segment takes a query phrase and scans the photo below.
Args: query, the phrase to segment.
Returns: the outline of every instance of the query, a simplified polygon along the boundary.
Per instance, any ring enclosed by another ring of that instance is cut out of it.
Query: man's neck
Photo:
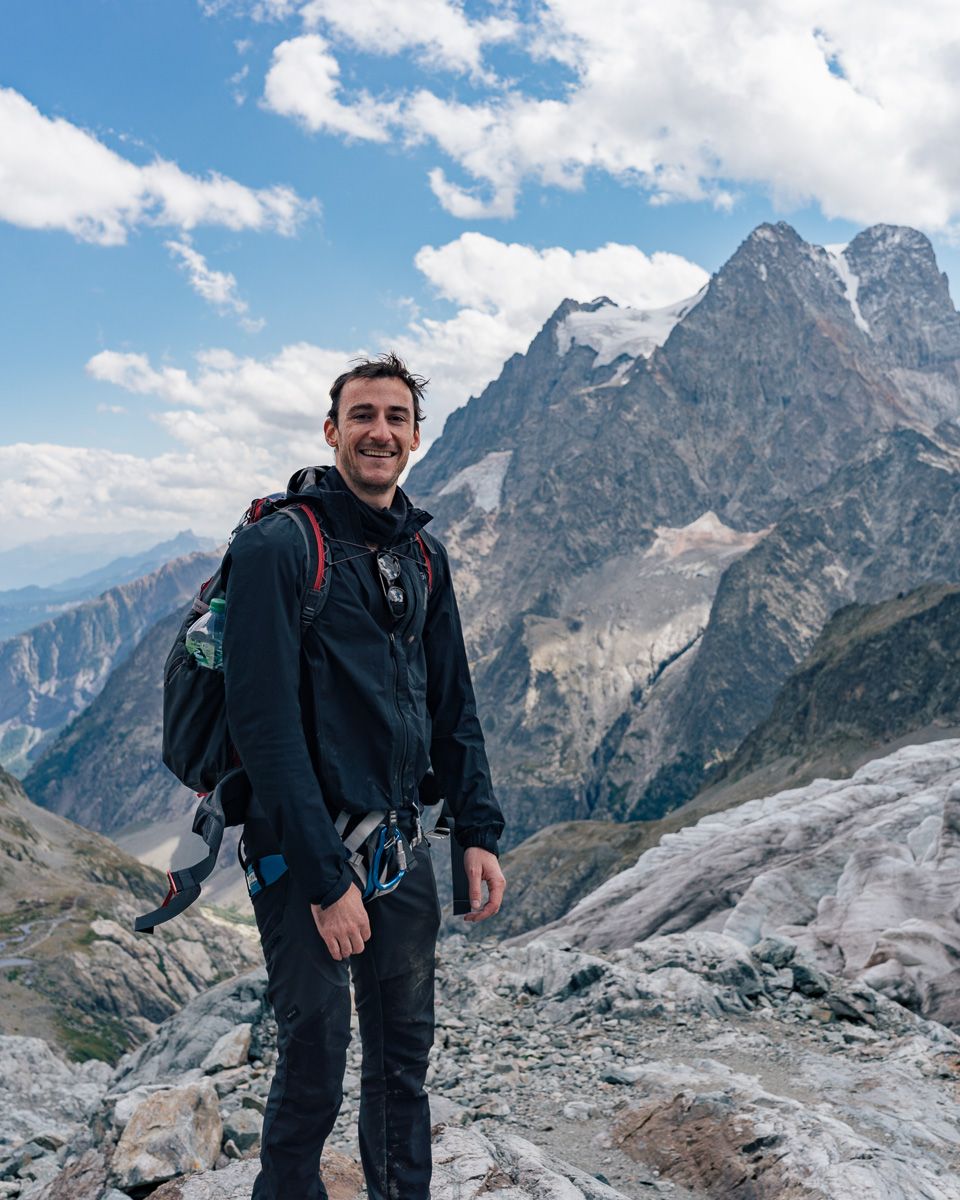
[[[345,486],[362,502],[375,509],[388,508],[392,506],[397,490],[396,483],[390,489],[374,492],[357,486],[342,472],[338,472]]]

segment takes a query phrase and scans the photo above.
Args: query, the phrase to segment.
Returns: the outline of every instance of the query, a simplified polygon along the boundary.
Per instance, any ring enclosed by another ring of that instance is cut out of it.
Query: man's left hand
[[[505,890],[506,882],[495,854],[478,847],[471,847],[466,850],[464,856],[464,865],[469,887],[469,898],[472,912],[464,916],[464,921],[474,923],[482,921],[494,915],[499,911]],[[483,904],[482,893],[482,885],[484,881],[487,886],[487,902]]]

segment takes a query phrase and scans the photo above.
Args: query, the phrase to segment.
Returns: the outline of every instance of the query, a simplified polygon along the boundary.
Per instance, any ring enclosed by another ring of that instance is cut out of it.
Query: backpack
[[[201,884],[214,869],[226,827],[244,824],[251,796],[250,783],[230,739],[227,723],[223,672],[201,667],[186,646],[187,634],[217,597],[224,597],[222,563],[200,588],[182,621],[164,666],[162,760],[175,776],[201,798],[191,828],[208,845],[208,856],[193,866],[167,872],[170,888],[160,907],[135,919],[134,931],[152,933],[155,926],[178,916],[200,896]],[[310,503],[281,493],[253,500],[229,536],[227,547],[241,529],[277,512],[296,522],[307,550],[307,579],[312,582],[304,594],[300,617],[301,639],[322,610],[329,590],[329,551],[317,515]],[[425,539],[419,532],[414,535],[426,568],[428,595],[433,587],[432,563]]]

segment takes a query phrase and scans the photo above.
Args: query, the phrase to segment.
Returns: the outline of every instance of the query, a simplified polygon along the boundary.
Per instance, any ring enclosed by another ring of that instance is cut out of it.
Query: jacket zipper
[[[394,665],[395,677],[394,699],[402,735],[400,764],[395,777],[396,794],[396,803],[402,803],[402,783],[407,754],[407,730],[400,703],[400,676],[399,655],[395,634],[391,631],[389,638]]]

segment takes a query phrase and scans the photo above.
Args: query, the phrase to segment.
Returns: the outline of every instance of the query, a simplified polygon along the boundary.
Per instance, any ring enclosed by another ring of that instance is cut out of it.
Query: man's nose
[[[390,437],[390,428],[385,415],[380,415],[375,419],[372,427],[369,432],[372,437],[379,441],[387,441]]]

